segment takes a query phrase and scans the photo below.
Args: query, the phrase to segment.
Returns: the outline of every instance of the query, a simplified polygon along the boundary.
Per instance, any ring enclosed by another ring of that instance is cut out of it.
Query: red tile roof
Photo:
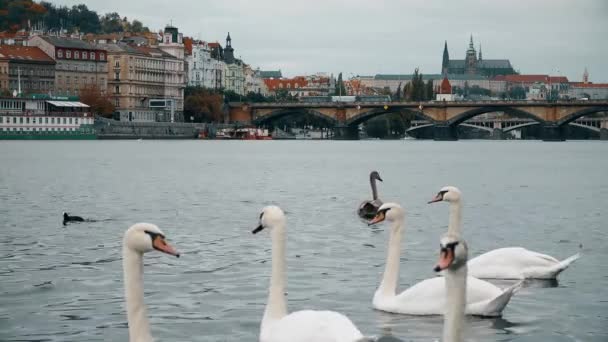
[[[0,45],[0,59],[6,60],[27,61],[35,61],[55,63],[53,59],[37,47],[30,47],[10,45]]]
[[[444,77],[444,78],[441,83],[439,93],[442,94],[452,94],[452,87],[447,77]]]
[[[549,81],[552,83],[568,83],[569,81],[567,77],[563,76],[549,76]]]
[[[588,88],[608,88],[608,83],[594,83],[588,82],[590,83],[576,82],[571,82],[570,85],[571,87]]]

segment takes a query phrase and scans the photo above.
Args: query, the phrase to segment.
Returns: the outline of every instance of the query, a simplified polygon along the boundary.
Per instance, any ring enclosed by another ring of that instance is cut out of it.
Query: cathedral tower
[[[476,73],[477,65],[477,55],[475,50],[474,47],[472,35],[471,34],[469,47],[466,53],[465,64],[465,73],[468,74],[474,74]]]
[[[447,44],[447,41],[445,41],[444,49],[443,53],[442,66],[442,73],[443,75],[447,75],[449,71],[449,56]]]

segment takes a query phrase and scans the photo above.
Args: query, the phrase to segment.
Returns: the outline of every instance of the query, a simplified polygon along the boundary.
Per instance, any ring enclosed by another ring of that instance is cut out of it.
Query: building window
[[[88,59],[88,54],[86,51],[82,53],[82,58],[84,59]]]
[[[76,59],[80,59],[80,55],[79,51],[75,51],[74,54],[74,58]]]
[[[101,61],[102,59],[102,62],[105,58],[104,53],[100,53],[100,57],[99,57]]]
[[[63,50],[59,49],[58,51],[57,49],[57,54],[58,58],[63,58]]]
[[[71,58],[71,52],[72,51],[68,50],[66,52],[66,58]]]
[[[120,65],[119,60],[116,60],[115,63],[115,67],[120,67]]]
[[[117,98],[115,98],[115,105],[116,107],[120,107],[120,100],[117,96]]]
[[[119,75],[120,77],[120,73],[119,72],[115,72],[115,80],[119,80],[120,79]]]
[[[90,54],[90,58],[91,60],[95,60],[95,52],[91,52]]]
[[[120,88],[117,84],[117,86],[115,86],[115,94],[119,94],[120,92]]]

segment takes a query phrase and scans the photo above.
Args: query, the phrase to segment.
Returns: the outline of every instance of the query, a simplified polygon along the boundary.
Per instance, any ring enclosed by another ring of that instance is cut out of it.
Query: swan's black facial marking
[[[449,267],[456,264],[454,264],[455,258],[455,248],[459,245],[459,241],[453,241],[455,242],[451,242],[444,245],[440,243],[440,256],[443,258],[447,258],[451,255],[450,263],[449,263],[448,267]],[[435,272],[440,272],[442,269],[438,264],[434,269]]]
[[[437,202],[439,202],[443,201],[444,197],[444,195],[449,191],[447,190],[440,190],[435,197],[430,201],[427,203],[429,204]]]
[[[259,218],[259,224],[252,232],[253,234],[257,234],[258,233],[264,229],[264,225],[262,224],[262,220],[264,213],[265,212],[261,212]]]
[[[381,210],[378,210],[374,217],[368,222],[368,226],[370,226],[381,222],[385,220],[386,216],[386,213],[392,208],[388,207],[390,208],[385,208]]]
[[[156,238],[161,237],[164,241],[165,237],[164,235],[159,233],[153,232],[146,230],[143,231],[150,236],[153,242]]]

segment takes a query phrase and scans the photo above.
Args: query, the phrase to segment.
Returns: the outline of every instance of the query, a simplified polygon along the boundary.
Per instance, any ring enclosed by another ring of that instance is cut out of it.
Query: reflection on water
[[[364,334],[405,341],[435,341],[441,338],[443,319],[439,316],[418,317],[383,313],[372,309],[371,301],[385,263],[388,228],[384,225],[370,227],[354,213],[360,202],[369,196],[369,170],[378,169],[385,180],[379,190],[381,200],[399,202],[407,210],[399,290],[435,275],[432,270],[437,255],[438,237],[447,227],[447,206],[427,206],[428,199],[447,183],[460,186],[465,197],[463,229],[473,255],[504,246],[521,246],[563,259],[585,245],[582,258],[561,274],[558,281],[526,281],[500,318],[467,317],[467,338],[473,341],[607,341],[608,274],[605,217],[608,189],[605,174],[608,164],[608,145],[597,142],[548,144],[537,142],[323,142],[263,142],[165,141],[0,142],[3,166],[0,170],[0,341],[126,341],[127,332],[122,283],[121,244],[123,231],[135,222],[156,222],[184,256],[180,260],[149,252],[145,259],[145,298],[154,336],[160,341],[256,341],[267,295],[270,270],[270,239],[256,238],[250,233],[264,204],[279,204],[287,213],[288,310],[329,309],[347,314]],[[95,221],[61,226],[63,210]],[[514,283],[490,280],[502,288]]]
[[[526,279],[523,284],[524,287],[535,288],[551,288],[558,287],[559,285],[558,280],[556,279]]]

